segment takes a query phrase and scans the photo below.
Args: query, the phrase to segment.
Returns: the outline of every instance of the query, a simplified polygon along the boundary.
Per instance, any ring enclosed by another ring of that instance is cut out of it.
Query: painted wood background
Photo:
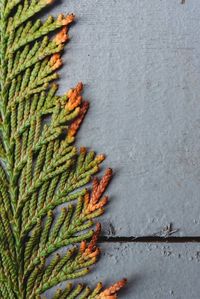
[[[105,165],[114,168],[115,176],[109,191],[111,200],[106,214],[103,218],[104,237],[102,239],[103,252],[101,261],[87,280],[94,282],[100,279],[107,283],[125,276],[129,277],[129,284],[126,290],[122,292],[120,298],[133,299],[166,299],[170,298],[183,299],[199,299],[200,252],[200,176],[200,0],[186,0],[184,5],[180,0],[64,0],[52,10],[55,15],[61,12],[74,12],[77,16],[77,23],[70,29],[71,41],[67,46],[64,56],[65,65],[61,71],[61,93],[81,80],[85,83],[85,97],[90,100],[91,107],[78,138],[79,145],[85,145],[99,152],[107,153]]]

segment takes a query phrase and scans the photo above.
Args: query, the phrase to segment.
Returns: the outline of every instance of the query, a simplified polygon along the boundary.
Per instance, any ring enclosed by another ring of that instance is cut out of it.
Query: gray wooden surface
[[[107,154],[105,165],[110,166],[114,169],[115,177],[109,191],[112,200],[103,219],[105,235],[119,237],[156,235],[164,237],[171,222],[175,231],[172,236],[200,236],[200,228],[200,81],[200,0],[186,0],[185,5],[180,4],[181,0],[64,0],[52,11],[55,15],[61,12],[74,12],[77,16],[77,24],[70,29],[71,41],[68,45],[64,55],[65,66],[61,71],[61,93],[81,80],[85,83],[85,97],[90,100],[91,107],[78,138],[78,143]],[[92,281],[100,279],[110,282],[123,276],[128,276],[130,280],[129,286],[121,298],[163,299],[167,298],[195,299],[199,298],[199,277],[200,271],[199,256],[200,246],[196,244],[157,244],[109,243],[104,248],[105,256],[92,277]]]
[[[54,9],[54,13],[73,11],[77,16],[77,23],[70,31],[71,39],[64,56],[66,65],[62,70],[61,86],[63,91],[81,80],[86,84],[85,95],[91,102],[91,107],[79,136],[79,144],[88,146],[99,152],[104,152],[108,155],[106,165],[111,165],[116,173],[115,179],[110,189],[112,203],[109,210],[109,221],[113,226],[117,235],[145,235],[157,233],[172,221],[175,228],[179,229],[177,235],[199,235],[200,229],[200,207],[199,203],[200,179],[200,141],[200,100],[199,96],[200,86],[200,7],[199,0],[188,0],[185,5],[181,5],[179,0],[68,0],[63,2]]]
[[[102,246],[102,256],[100,261],[87,277],[83,280],[90,285],[95,285],[95,282],[102,281],[109,285],[113,283],[113,281],[118,280],[120,276],[129,278],[129,282],[126,288],[119,294],[119,299],[199,299],[199,293],[200,289],[199,285],[200,269],[200,244],[149,244],[145,243],[141,244],[119,244],[121,243],[109,244],[107,243]],[[64,282],[62,285],[65,286]],[[48,293],[50,296],[51,292]]]

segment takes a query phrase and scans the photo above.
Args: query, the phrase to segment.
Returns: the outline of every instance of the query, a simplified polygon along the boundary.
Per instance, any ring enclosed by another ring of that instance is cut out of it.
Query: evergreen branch
[[[19,50],[15,55],[15,57],[13,53],[8,54],[8,64],[7,81],[8,83],[15,78],[21,73],[25,71],[27,69],[33,66],[38,62],[43,61],[45,58],[62,51],[64,47],[64,43],[57,44],[53,39],[53,41],[49,41],[48,37],[44,37],[41,43],[36,41],[33,47],[29,46],[31,45],[26,45],[23,50],[24,51]],[[15,59],[13,58],[16,57]]]
[[[73,145],[77,133],[90,105],[82,99],[83,84],[79,83],[62,96],[56,95],[58,87],[53,81],[59,77],[57,71],[62,65],[61,53],[69,38],[68,34],[69,26],[74,20],[74,14],[60,15],[56,18],[50,17],[44,22],[37,18],[37,14],[50,4],[52,0],[9,0],[0,0],[0,287],[0,298],[5,299],[39,299],[45,291],[63,281],[78,278],[88,273],[91,267],[98,259],[101,250],[96,246],[100,232],[100,223],[93,231],[94,220],[104,212],[104,207],[107,203],[109,197],[103,195],[112,175],[112,170],[108,168],[100,181],[93,176],[99,171],[100,165],[104,159],[104,155],[97,155],[92,151],[88,152],[85,147],[79,150]],[[124,280],[103,291],[100,283],[93,291],[80,284],[74,287],[70,284],[63,290],[58,290],[52,298],[91,298],[101,299],[116,298],[116,292],[126,284]],[[62,256],[55,252],[66,246],[66,253]],[[92,181],[92,190],[82,188]],[[62,203],[66,205],[60,211],[56,210]],[[48,36],[58,30],[52,39]],[[50,259],[49,265],[46,259]]]
[[[123,279],[112,286],[104,290],[102,290],[103,288],[102,283],[98,283],[95,289],[91,290],[89,287],[82,284],[78,284],[77,286],[74,286],[70,283],[67,284],[64,290],[60,289],[57,289],[52,299],[66,299],[64,298],[73,299],[77,299],[75,298],[84,299],[113,299],[117,298],[116,296],[119,290],[124,287],[126,283],[126,279]]]
[[[9,37],[8,44],[10,48],[8,49],[7,54],[13,53],[19,49],[20,48],[28,44],[57,29],[63,27],[63,29],[60,34],[57,35],[55,39],[55,43],[59,45],[59,44],[64,42],[68,39],[66,26],[67,26],[72,23],[74,19],[74,15],[72,14],[65,17],[63,15],[59,15],[56,21],[53,17],[49,17],[45,23],[40,22],[40,26],[36,26],[39,25],[38,19],[35,24],[30,23],[29,21],[25,27],[23,25],[17,29],[16,33],[14,30],[15,26],[16,28],[16,23],[13,24],[13,27],[11,33],[9,31]],[[19,22],[17,22],[18,26]],[[62,38],[61,40],[61,36],[62,34]]]

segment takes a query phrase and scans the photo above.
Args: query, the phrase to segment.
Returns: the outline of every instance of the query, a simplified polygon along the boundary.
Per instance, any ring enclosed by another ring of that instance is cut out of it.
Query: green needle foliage
[[[100,231],[100,223],[94,228],[94,219],[103,213],[103,208],[106,204],[108,199],[103,194],[112,176],[112,169],[107,169],[101,180],[93,177],[98,171],[104,156],[89,152],[85,148],[77,149],[74,144],[76,134],[83,120],[88,108],[88,103],[82,100],[81,92],[83,87],[81,82],[63,96],[58,96],[56,92],[58,87],[53,81],[59,77],[56,71],[63,63],[60,56],[65,44],[68,40],[68,26],[74,21],[74,15],[60,15],[56,18],[50,17],[44,22],[37,18],[37,14],[52,2],[51,0],[0,0],[0,298],[5,299],[42,298],[44,292],[63,281],[69,281],[87,274],[91,265],[95,263],[99,255],[100,250],[97,246],[97,242]],[[100,282],[93,290],[81,284],[72,284],[70,281],[64,289],[58,289],[52,297],[62,299],[83,298],[113,299],[120,288],[124,286],[126,280],[122,280],[104,291]],[[88,189],[83,187],[92,181],[92,188]],[[65,253],[60,254],[58,250],[64,247]],[[59,206],[65,203],[64,207]]]

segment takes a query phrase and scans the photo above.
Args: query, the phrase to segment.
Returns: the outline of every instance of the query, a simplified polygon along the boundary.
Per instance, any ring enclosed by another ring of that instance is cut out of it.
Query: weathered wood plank
[[[116,235],[145,235],[157,233],[172,222],[179,231],[176,235],[200,235],[200,207],[199,203],[200,183],[200,101],[199,97],[200,83],[200,11],[199,0],[186,1],[186,5],[181,5],[180,1],[158,0],[69,0],[63,2],[55,8],[54,13],[73,11],[77,14],[77,23],[70,32],[72,38],[65,55],[65,60],[67,64],[62,70],[61,86],[63,91],[80,80],[86,83],[85,96],[91,100],[91,109],[79,136],[79,144],[86,145],[98,151],[106,152],[108,156],[107,164],[114,168],[116,175],[110,190],[112,202],[106,221],[108,234],[110,222]]]

